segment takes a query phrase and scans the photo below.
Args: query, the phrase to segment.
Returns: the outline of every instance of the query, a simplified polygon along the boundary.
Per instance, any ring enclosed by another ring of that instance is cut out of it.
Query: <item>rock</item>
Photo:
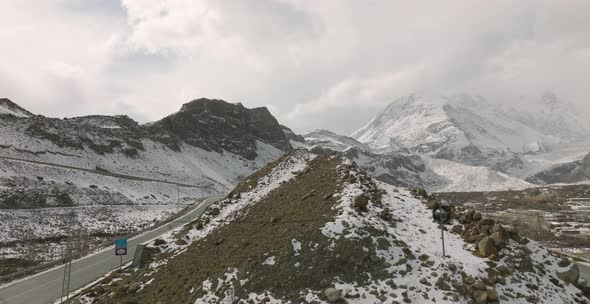
[[[437,201],[433,201],[429,200],[426,204],[427,208],[430,209],[435,209],[439,207],[439,203]]]
[[[128,293],[136,293],[141,287],[141,286],[138,282],[132,284],[128,287],[127,292]]]
[[[492,289],[487,291],[487,300],[491,302],[496,301],[498,301],[498,294],[496,290],[497,289]]]
[[[181,239],[178,240],[174,243],[179,246],[184,246],[188,244],[185,240]]]
[[[155,240],[154,241],[154,246],[158,246],[163,245],[167,243],[165,240],[159,238]]]
[[[367,205],[368,207],[369,198],[365,195],[363,194],[355,198],[354,202],[352,207],[360,211],[367,211]]]
[[[573,284],[577,283],[579,278],[580,272],[578,267],[575,263],[570,268],[570,269],[564,272],[558,272],[557,274],[558,278],[565,282],[569,284]]]
[[[486,290],[486,286],[482,281],[478,280],[476,282],[472,284],[472,286],[474,289],[475,290]]]
[[[504,227],[500,224],[494,224],[492,227],[492,228],[491,232],[494,233],[498,231],[503,230],[505,231]]]
[[[324,200],[326,201],[327,200],[331,199],[333,195],[332,194],[328,194],[324,196],[323,199]]]
[[[390,221],[391,219],[391,215],[389,209],[385,208],[385,209],[381,211],[379,215],[382,220],[386,221]]]
[[[479,221],[483,218],[482,217],[481,213],[477,212],[475,212],[472,217],[473,221]]]
[[[584,278],[580,277],[576,285],[577,287],[582,288],[586,288],[588,287],[588,283]]]
[[[462,225],[454,225],[451,230],[453,232],[457,234],[462,234],[463,230],[463,229]]]
[[[342,292],[339,290],[335,288],[327,288],[324,292],[324,293],[327,298],[329,302],[335,302],[341,299],[342,297]]]
[[[570,265],[571,263],[568,258],[563,258],[558,262],[558,266],[564,268],[562,267],[566,267]]]
[[[466,224],[468,221],[468,217],[464,214],[459,217],[459,222],[463,224]]]
[[[476,304],[486,304],[488,300],[488,296],[486,291],[476,290],[473,294],[473,298]]]
[[[495,246],[498,247],[504,247],[509,239],[509,237],[508,233],[504,230],[499,230],[495,232],[489,237],[493,240]]]
[[[469,243],[475,243],[479,241],[480,241],[481,238],[479,234],[475,234],[477,235],[472,235],[467,238],[466,241]]]
[[[483,257],[488,257],[493,254],[497,252],[494,242],[491,238],[486,236],[481,240],[478,243],[478,245],[479,255]]]
[[[483,219],[479,222],[483,225],[489,226],[493,226],[494,225],[494,221],[493,219],[485,218],[487,219]]]
[[[429,258],[430,257],[426,254],[423,254],[421,255],[417,258],[421,261],[423,261],[423,262],[428,260]]]

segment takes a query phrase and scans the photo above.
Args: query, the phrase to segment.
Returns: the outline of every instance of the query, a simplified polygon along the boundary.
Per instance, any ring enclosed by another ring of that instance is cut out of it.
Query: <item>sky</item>
[[[553,91],[562,99],[581,106],[590,105],[590,17],[590,0],[457,1],[289,0],[0,0],[0,97],[6,97],[35,113],[55,117],[67,117],[94,114],[126,114],[141,122],[154,121],[176,111],[186,102],[203,97],[239,102],[248,107],[266,106],[283,123],[301,134],[321,127],[343,134],[351,134],[397,97],[424,91],[446,93],[463,92],[486,96],[493,102],[514,102],[516,95],[540,96],[546,91]]]

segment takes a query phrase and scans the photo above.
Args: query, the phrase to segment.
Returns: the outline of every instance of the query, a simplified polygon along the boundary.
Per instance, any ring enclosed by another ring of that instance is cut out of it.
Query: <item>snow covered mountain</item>
[[[527,188],[533,185],[522,180],[494,170],[484,166],[472,166],[442,159],[437,159],[401,148],[393,151],[376,151],[370,147],[352,138],[336,134],[326,130],[319,130],[303,135],[305,142],[293,142],[299,147],[304,147],[316,153],[324,153],[332,151],[337,151],[354,161],[370,175],[381,181],[394,185],[415,188],[416,187],[438,192],[457,191],[484,191]]]
[[[581,160],[557,165],[536,174],[528,178],[527,181],[537,184],[571,183],[576,183],[590,180],[590,152]]]
[[[347,157],[355,162],[372,176],[381,181],[394,185],[413,188],[418,187],[427,189],[431,189],[442,186],[444,178],[433,172],[429,167],[425,165],[424,160],[421,156],[404,149],[383,153],[376,153],[369,147],[352,138],[336,134],[327,130],[316,130],[316,131],[303,135],[304,143],[293,143],[300,147],[304,147],[316,153],[328,153],[332,151],[340,152]]]
[[[266,108],[247,109],[240,104],[233,104],[221,100],[199,99],[185,104],[180,111],[155,122],[141,125],[126,116],[93,116],[59,119],[35,115],[8,100],[0,100],[0,243],[22,240],[25,234],[37,239],[72,235],[72,231],[84,230],[89,234],[121,233],[147,226],[178,211],[196,198],[225,193],[241,179],[292,149],[279,124]],[[75,214],[75,221],[62,214]],[[18,252],[5,252],[18,256]],[[1,246],[3,251],[11,248]]]
[[[435,158],[447,159],[469,165],[489,167],[502,172],[516,172],[527,166],[521,156],[528,153],[539,153],[557,148],[573,140],[590,134],[586,125],[581,123],[583,117],[572,112],[566,104],[562,105],[553,94],[545,94],[538,103],[527,103],[518,108],[500,105],[478,96],[462,95],[451,96],[423,95],[416,94],[399,98],[392,103],[373,120],[368,124],[354,133],[352,137],[378,151],[389,151],[402,148]]]
[[[417,94],[399,98],[392,103],[373,120],[350,137],[339,135],[326,130],[318,130],[304,135],[304,141],[292,138],[291,145],[307,148],[319,153],[323,150],[342,152],[379,180],[396,185],[425,188],[431,191],[483,191],[521,189],[534,186],[535,181],[543,182],[533,178],[524,180],[559,164],[566,164],[579,157],[581,151],[590,151],[590,127],[583,123],[585,117],[583,113],[550,93],[546,93],[538,100],[523,97],[521,101],[513,103],[519,106],[491,102],[479,96],[462,95],[444,96]]]

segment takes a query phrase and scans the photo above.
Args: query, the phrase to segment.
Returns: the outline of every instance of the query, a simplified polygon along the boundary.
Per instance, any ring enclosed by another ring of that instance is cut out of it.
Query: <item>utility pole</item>
[[[65,261],[64,268],[64,274],[62,284],[62,290],[60,299],[60,303],[66,303],[69,299],[70,288],[71,268],[72,261],[70,244],[68,244],[65,252],[66,252],[64,257]],[[64,299],[65,296],[65,301]]]

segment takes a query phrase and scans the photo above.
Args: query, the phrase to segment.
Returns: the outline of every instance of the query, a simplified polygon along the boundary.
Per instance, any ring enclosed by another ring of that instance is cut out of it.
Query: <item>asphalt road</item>
[[[580,270],[580,276],[586,280],[588,282],[590,282],[590,263],[578,262],[577,263],[577,264]]]
[[[47,304],[52,303],[61,296],[62,285],[64,273],[64,266],[62,265],[30,277],[24,278],[0,287],[0,304]],[[72,262],[70,286],[70,290],[73,291],[85,286],[95,281],[108,272],[117,269],[120,264],[120,258],[114,255],[114,245],[96,253]],[[139,244],[152,240],[169,231],[177,228],[201,216],[207,207],[221,198],[212,197],[202,200],[194,210],[165,225],[139,235],[128,240],[128,255],[123,257],[123,263],[131,261],[135,252],[135,247]]]

